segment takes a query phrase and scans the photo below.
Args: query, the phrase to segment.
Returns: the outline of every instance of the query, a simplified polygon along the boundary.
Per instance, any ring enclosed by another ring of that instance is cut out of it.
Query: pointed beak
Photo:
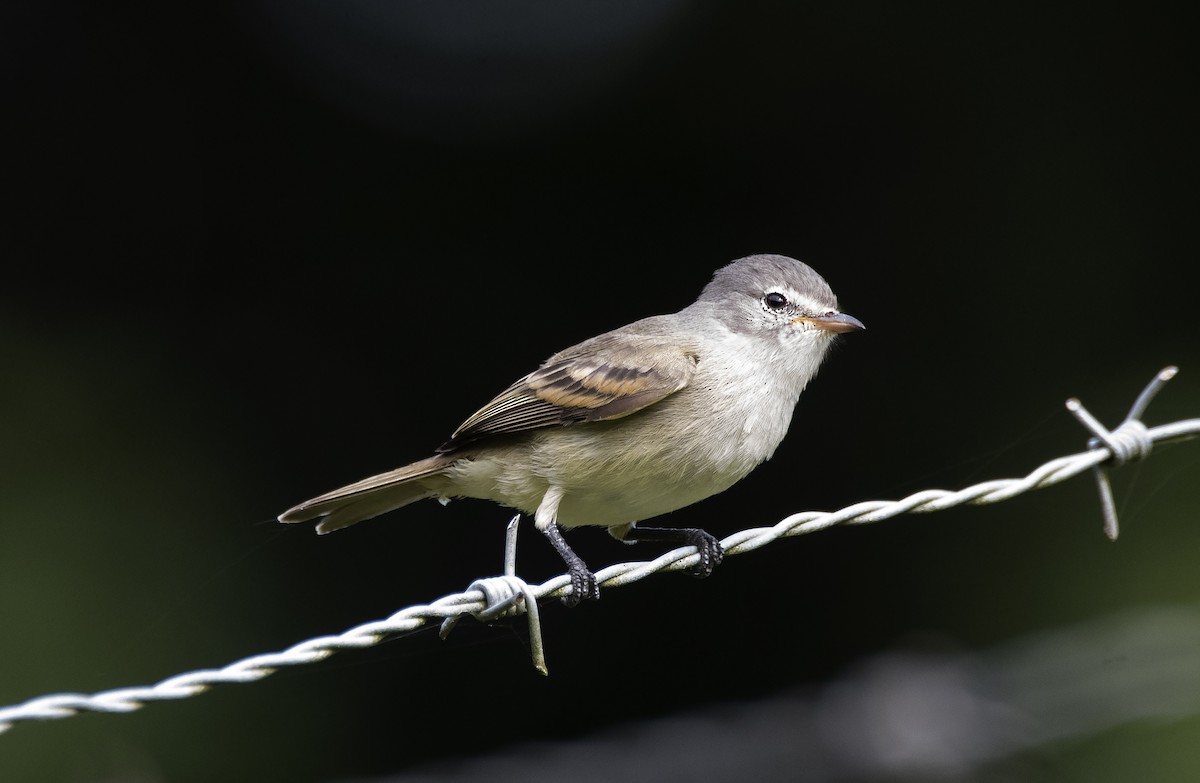
[[[853,316],[842,313],[833,313],[820,317],[800,317],[792,320],[792,323],[807,322],[818,328],[833,333],[843,333],[862,330],[866,328],[863,323]]]

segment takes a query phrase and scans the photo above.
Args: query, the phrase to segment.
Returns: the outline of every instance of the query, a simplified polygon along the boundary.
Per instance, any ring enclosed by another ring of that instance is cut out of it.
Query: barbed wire
[[[443,638],[461,617],[469,615],[484,621],[528,613],[533,663],[544,675],[547,671],[541,641],[537,605],[539,600],[569,594],[570,577],[563,573],[539,585],[529,585],[515,575],[516,516],[507,531],[505,575],[476,581],[464,592],[447,595],[428,604],[407,607],[382,620],[365,623],[338,634],[308,639],[279,652],[250,656],[218,669],[198,670],[170,677],[154,685],[107,690],[93,694],[65,693],[39,697],[14,706],[0,708],[0,734],[19,721],[61,719],[85,711],[115,713],[133,712],[149,702],[189,698],[220,684],[256,682],[282,668],[318,662],[339,651],[367,648],[399,634],[412,632],[435,620],[440,621]],[[898,500],[861,502],[833,512],[805,512],[792,515],[772,526],[741,530],[720,541],[727,555],[745,554],[784,537],[808,534],[839,524],[863,524],[877,522],[907,513],[928,513],[966,504],[988,504],[1003,501],[1029,491],[1058,483],[1093,468],[1100,491],[1106,533],[1115,540],[1118,527],[1106,469],[1147,456],[1154,445],[1200,437],[1200,417],[1147,428],[1140,419],[1151,399],[1178,370],[1170,366],[1156,375],[1134,404],[1125,420],[1114,430],[1108,431],[1075,399],[1066,401],[1068,409],[1093,433],[1088,450],[1049,461],[1022,478],[991,480],[956,491],[929,489]],[[695,546],[685,546],[670,551],[651,561],[617,563],[595,572],[598,585],[607,588],[627,585],[659,572],[689,569],[699,560]]]

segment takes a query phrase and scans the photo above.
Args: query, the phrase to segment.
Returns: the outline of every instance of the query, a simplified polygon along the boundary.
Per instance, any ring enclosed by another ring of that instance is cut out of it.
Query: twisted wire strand
[[[486,618],[497,616],[495,597],[478,582],[465,592],[446,595],[428,604],[405,607],[385,619],[362,624],[339,634],[312,638],[275,653],[253,655],[218,669],[197,670],[173,676],[151,686],[113,689],[92,694],[66,693],[39,697],[14,706],[0,708],[0,734],[19,721],[61,719],[84,711],[118,713],[135,711],[149,702],[187,698],[201,693],[218,684],[255,682],[282,668],[318,662],[339,651],[367,648],[398,634],[414,631],[433,621],[443,622],[467,615]],[[727,555],[748,553],[780,538],[808,534],[839,524],[863,524],[877,522],[907,513],[928,513],[966,504],[989,504],[1006,500],[1036,488],[1048,487],[1108,462],[1145,456],[1152,445],[1200,437],[1200,417],[1147,428],[1133,416],[1144,408],[1141,397],[1126,422],[1110,433],[1106,431],[1087,451],[1051,460],[1021,478],[990,480],[956,491],[928,489],[895,501],[865,501],[831,512],[805,512],[794,514],[772,526],[742,530],[721,540]],[[697,548],[685,545],[652,560],[614,564],[596,572],[598,585],[608,588],[630,584],[658,572],[688,569],[698,561]],[[514,590],[523,593],[526,605],[569,593],[569,575],[562,574],[532,587],[509,575]],[[1112,450],[1104,441],[1121,444]],[[536,663],[540,655],[540,643],[534,653]]]

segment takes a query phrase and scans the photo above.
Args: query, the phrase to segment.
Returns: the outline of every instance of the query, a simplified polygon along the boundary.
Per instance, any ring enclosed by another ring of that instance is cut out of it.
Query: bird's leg
[[[572,608],[585,599],[599,599],[599,590],[596,578],[583,561],[567,544],[556,521],[557,509],[563,495],[562,488],[551,486],[544,496],[535,514],[535,525],[547,538],[565,562],[571,582],[572,592],[561,599],[563,604]]]
[[[696,528],[652,528],[634,527],[627,536],[627,540],[639,541],[653,541],[679,543],[695,546],[698,552],[699,562],[690,569],[689,573],[698,578],[708,577],[717,565],[723,561],[724,551],[719,541],[706,531]]]
[[[599,598],[599,590],[596,578],[583,561],[567,544],[557,524],[552,523],[542,531],[565,562],[571,579],[572,593],[562,597],[562,603],[570,608],[579,604],[581,600],[588,599],[594,600]]]

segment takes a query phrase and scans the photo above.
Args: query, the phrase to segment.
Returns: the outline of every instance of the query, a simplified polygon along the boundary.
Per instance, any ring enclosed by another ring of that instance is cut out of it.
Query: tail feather
[[[436,496],[437,492],[420,481],[440,473],[453,459],[440,454],[427,459],[367,478],[308,500],[289,509],[278,517],[280,522],[295,523],[318,519],[317,532],[323,534],[366,520],[425,498]]]

